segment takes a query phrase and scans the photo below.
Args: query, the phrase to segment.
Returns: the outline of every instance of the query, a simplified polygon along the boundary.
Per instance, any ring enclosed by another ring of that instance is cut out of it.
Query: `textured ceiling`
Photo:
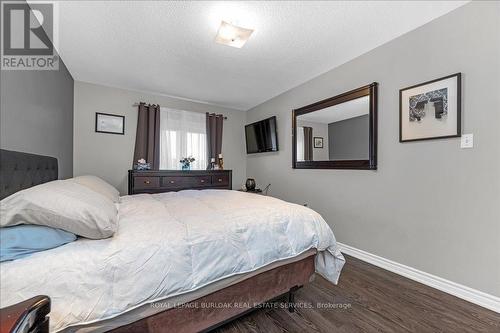
[[[59,50],[63,60],[76,80],[180,97],[238,109],[246,110],[358,56],[396,37],[463,5],[467,1],[340,1],[324,2],[306,1],[272,2],[257,1],[253,2],[119,1],[66,1],[59,4]],[[256,29],[242,50],[214,43],[214,39],[221,20],[225,20],[244,27]]]

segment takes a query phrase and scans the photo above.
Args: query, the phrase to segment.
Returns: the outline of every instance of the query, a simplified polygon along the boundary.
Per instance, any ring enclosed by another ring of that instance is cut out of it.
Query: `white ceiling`
[[[364,97],[358,98],[353,100],[322,109],[313,112],[298,116],[297,119],[301,121],[315,122],[316,123],[326,124],[360,116],[369,114],[369,95]]]
[[[276,2],[264,1],[247,2],[125,1],[60,1],[59,13],[59,52],[75,80],[90,82],[148,92],[175,96],[243,110],[247,110],[275,96],[319,75],[462,5],[468,1],[333,1],[329,2],[299,1]],[[221,20],[255,30],[245,46],[239,49],[215,43],[214,39]]]

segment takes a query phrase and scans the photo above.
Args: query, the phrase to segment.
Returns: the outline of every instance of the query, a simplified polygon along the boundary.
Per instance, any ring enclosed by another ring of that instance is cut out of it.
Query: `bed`
[[[100,240],[81,239],[54,249],[37,253],[25,258],[0,264],[0,317],[2,332],[29,325],[53,332],[193,332],[210,330],[252,310],[260,304],[287,295],[289,309],[293,311],[293,292],[313,278],[315,271],[336,284],[344,262],[331,230],[319,214],[303,206],[288,203],[274,198],[226,190],[187,190],[160,194],[142,194],[122,197],[118,206],[119,228],[113,237]],[[1,192],[3,196],[28,187],[57,179],[57,160],[43,156],[1,151],[2,177]],[[26,317],[14,320],[7,318],[5,310],[13,311],[17,303],[17,313],[21,309]],[[20,307],[20,302],[34,298]],[[50,307],[50,321],[46,318]]]

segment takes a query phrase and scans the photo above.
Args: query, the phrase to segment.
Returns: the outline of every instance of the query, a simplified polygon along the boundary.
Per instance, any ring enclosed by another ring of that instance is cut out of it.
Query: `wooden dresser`
[[[192,170],[188,171],[172,170],[149,170],[145,171],[129,170],[128,179],[128,194],[169,192],[190,189],[232,189],[232,170]]]

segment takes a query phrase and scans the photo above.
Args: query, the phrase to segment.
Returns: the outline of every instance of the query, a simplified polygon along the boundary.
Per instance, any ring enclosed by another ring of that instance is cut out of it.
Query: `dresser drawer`
[[[134,177],[134,188],[137,189],[150,189],[159,188],[160,186],[160,179],[161,178],[157,177],[137,176],[139,177]]]
[[[211,184],[211,177],[209,176],[198,176],[194,177],[187,177],[185,178],[190,178],[191,185],[194,186],[210,186]]]
[[[227,186],[229,183],[229,176],[226,174],[223,174],[219,175],[212,175],[212,185],[216,185]]]
[[[161,187],[170,188],[177,188],[187,186],[185,177],[175,176],[168,176],[166,177],[162,177],[161,180]]]
[[[210,176],[167,176],[162,178],[162,187],[173,188],[182,188],[186,187],[187,188],[196,187],[211,186],[211,180]]]

